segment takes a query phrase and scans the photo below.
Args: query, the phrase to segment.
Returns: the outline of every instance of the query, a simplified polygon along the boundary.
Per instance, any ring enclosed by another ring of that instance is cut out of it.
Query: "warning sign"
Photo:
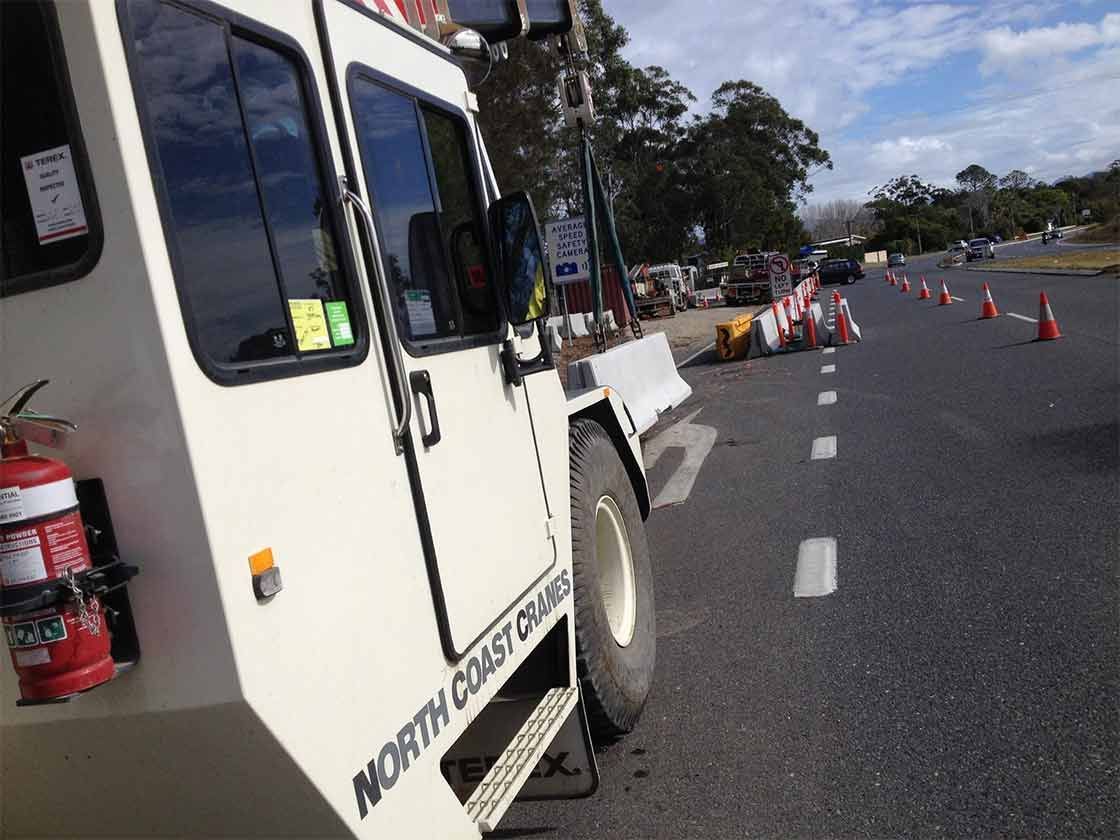
[[[546,223],[546,238],[554,285],[563,285],[587,281],[590,277],[590,264],[587,232],[584,217],[579,216]]]
[[[50,244],[89,233],[69,145],[63,145],[20,158],[21,165],[35,222],[39,245]]]

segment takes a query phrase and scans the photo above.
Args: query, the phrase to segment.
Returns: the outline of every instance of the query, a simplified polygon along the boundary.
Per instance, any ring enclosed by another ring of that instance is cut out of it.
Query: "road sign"
[[[590,280],[589,256],[588,241],[584,217],[578,216],[546,223],[546,237],[552,274],[553,283],[558,286]]]
[[[772,296],[775,300],[792,294],[792,280],[790,274],[790,261],[784,254],[775,254],[770,258],[768,267],[770,276]]]

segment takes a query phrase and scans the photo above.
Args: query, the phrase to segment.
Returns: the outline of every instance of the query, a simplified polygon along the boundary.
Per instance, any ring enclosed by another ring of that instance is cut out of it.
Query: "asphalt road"
[[[844,291],[865,341],[825,356],[815,351],[719,365],[705,356],[681,370],[696,392],[668,424],[701,409],[693,422],[717,428],[718,439],[686,503],[654,511],[647,525],[657,573],[658,669],[654,693],[635,733],[599,754],[602,782],[597,796],[580,802],[517,804],[497,836],[567,838],[1079,838],[1120,836],[1120,673],[1118,529],[1120,518],[1118,279],[948,272],[914,265],[936,293],[928,302],[883,284],[881,269]],[[821,537],[837,540],[837,590],[823,597],[793,598],[800,542]],[[979,321],[979,286],[987,278],[1000,311],[1037,319],[1039,289],[1046,288],[1064,339],[1035,343],[1036,324],[1009,316]],[[669,450],[649,476],[655,494],[682,459],[681,450]],[[836,458],[810,460],[814,438],[836,436]],[[960,301],[937,307],[936,288],[943,276]],[[835,390],[837,403],[818,407],[818,394]]]

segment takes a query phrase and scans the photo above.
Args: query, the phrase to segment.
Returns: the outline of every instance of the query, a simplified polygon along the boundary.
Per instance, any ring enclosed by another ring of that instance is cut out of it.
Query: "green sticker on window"
[[[325,308],[332,344],[336,347],[353,345],[355,341],[349,319],[346,301],[330,301],[325,303]]]

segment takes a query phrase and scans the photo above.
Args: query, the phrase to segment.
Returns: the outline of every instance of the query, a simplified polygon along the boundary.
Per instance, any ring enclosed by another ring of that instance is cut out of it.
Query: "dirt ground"
[[[718,323],[729,321],[742,314],[754,314],[762,308],[758,306],[726,306],[722,304],[706,309],[690,309],[671,317],[641,320],[643,335],[649,336],[659,332],[665,333],[672,352],[678,363],[687,357],[689,353],[701,349],[715,340],[715,328]],[[567,368],[569,363],[592,355],[595,351],[594,341],[590,338],[576,338],[570,341],[564,338],[562,348],[556,359],[558,372],[566,388],[567,382]],[[608,349],[634,339],[628,326],[608,340]]]

